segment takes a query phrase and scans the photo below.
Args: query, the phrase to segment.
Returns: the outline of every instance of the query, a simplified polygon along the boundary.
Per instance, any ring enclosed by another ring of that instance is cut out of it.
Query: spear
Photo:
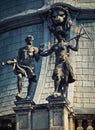
[[[93,39],[92,38],[88,33],[84,26],[81,24],[81,28],[79,33],[74,37],[68,40],[68,42],[69,42],[74,39],[80,38],[81,36],[86,34],[88,38],[92,41]],[[82,28],[84,32],[82,33],[81,34]]]

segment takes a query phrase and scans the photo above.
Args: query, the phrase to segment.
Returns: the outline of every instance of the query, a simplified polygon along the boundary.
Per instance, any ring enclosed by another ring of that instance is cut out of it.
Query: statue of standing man
[[[37,61],[39,60],[40,56],[41,55],[39,55],[41,51],[40,48],[34,47],[33,45],[34,37],[32,35],[28,35],[25,40],[25,41],[27,45],[19,49],[18,54],[17,60],[16,58],[15,58],[6,62],[5,64],[3,61],[3,65],[6,64],[11,65],[13,66],[13,70],[14,72],[17,76],[17,81],[18,93],[16,97],[17,101],[18,100],[22,99],[22,89],[23,85],[22,80],[23,77],[27,77],[28,79],[28,83],[27,94],[26,98],[29,99],[30,97],[30,92],[32,85],[33,82],[36,82],[36,76],[35,71],[34,60]]]
[[[33,82],[36,82],[36,75],[34,71],[35,71],[34,62],[34,60],[38,61],[40,57],[39,56],[39,50],[38,48],[33,46],[34,37],[32,35],[28,35],[25,40],[27,45],[26,46],[19,49],[18,56],[18,62],[19,66],[23,69],[20,69],[18,72],[17,78],[18,77],[17,85],[18,87],[18,97],[22,97],[22,77],[26,76],[28,79],[28,84],[27,97],[25,98],[29,98],[30,92],[31,87]]]

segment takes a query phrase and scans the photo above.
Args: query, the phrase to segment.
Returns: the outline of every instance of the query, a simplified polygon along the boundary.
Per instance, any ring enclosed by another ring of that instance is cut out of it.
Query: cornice
[[[49,9],[57,5],[60,5],[65,6],[69,8],[71,10],[72,14],[74,14],[78,13],[77,17],[75,18],[79,20],[86,19],[90,19],[88,20],[95,19],[95,4],[90,4],[90,6],[87,6],[87,4],[82,4],[84,5],[80,4],[74,3],[69,4],[71,3],[62,2],[58,2],[56,3],[55,3],[51,5],[47,4],[49,5],[45,4],[42,8],[36,10],[28,9],[30,10],[25,10],[24,12],[8,17],[0,20],[0,34],[11,30],[25,26],[33,25],[34,24],[41,23],[43,22],[43,18]]]
[[[0,34],[8,31],[13,30],[17,28],[24,27],[22,26],[27,26],[35,24],[38,24],[42,22],[42,20],[39,15],[33,14],[27,14],[29,15],[18,16],[11,18],[8,19],[0,22]]]

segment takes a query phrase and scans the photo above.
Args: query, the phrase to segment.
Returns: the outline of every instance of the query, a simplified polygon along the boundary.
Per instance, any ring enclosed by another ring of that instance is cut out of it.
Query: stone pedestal
[[[50,123],[49,121],[50,127],[50,129],[48,130],[70,130],[69,127],[69,116],[70,112],[71,112],[69,107],[68,104],[69,104],[68,100],[63,97],[55,97],[57,98],[48,97],[47,99],[49,103],[48,102],[49,114],[50,120],[49,118]]]
[[[32,100],[22,100],[20,101],[16,101],[15,103],[16,107],[13,108],[16,114],[16,130],[31,130],[31,110],[34,108],[32,107],[34,104],[34,103],[30,101]]]

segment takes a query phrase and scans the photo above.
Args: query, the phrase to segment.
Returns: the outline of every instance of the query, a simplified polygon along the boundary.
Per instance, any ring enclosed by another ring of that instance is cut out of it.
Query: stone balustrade
[[[78,118],[76,115],[75,119],[76,117],[75,122],[75,130],[95,130],[95,116],[93,115],[78,115]]]

